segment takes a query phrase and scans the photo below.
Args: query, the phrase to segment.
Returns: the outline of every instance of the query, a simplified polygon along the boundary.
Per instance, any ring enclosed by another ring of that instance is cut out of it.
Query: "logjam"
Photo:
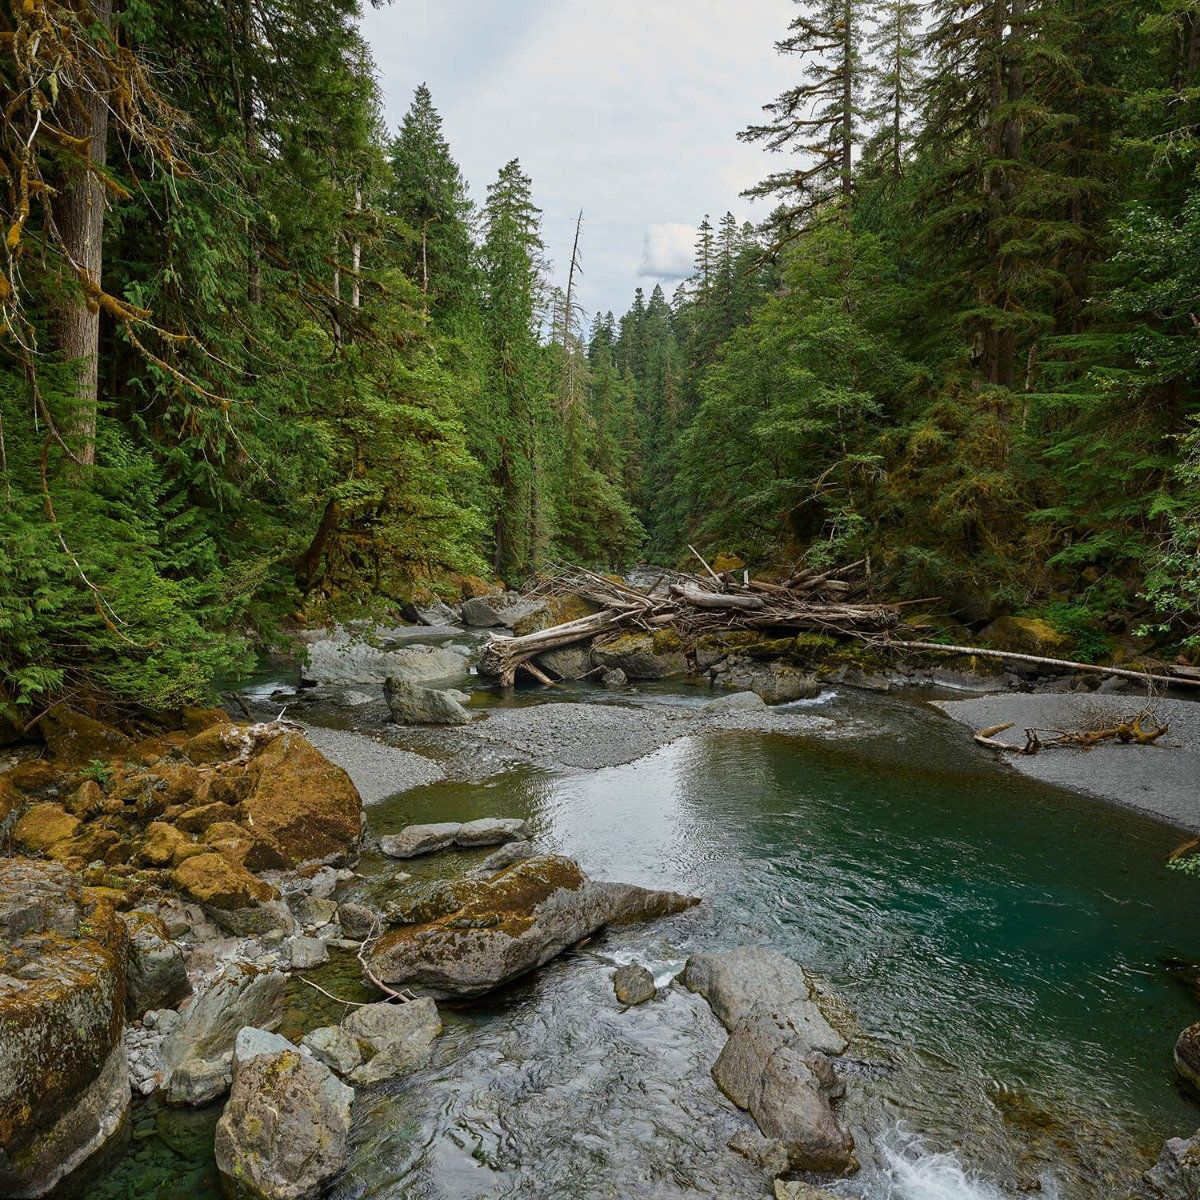
[[[796,572],[782,585],[718,574],[703,560],[704,576],[665,570],[647,591],[582,568],[568,568],[539,587],[541,594],[574,593],[601,608],[595,614],[520,637],[493,636],[484,649],[478,669],[511,687],[520,668],[544,681],[545,677],[531,660],[541,653],[615,633],[672,629],[686,642],[708,632],[747,630],[809,631],[835,635],[848,635],[879,642],[900,623],[900,606],[869,601],[861,562],[819,572],[812,570]]]

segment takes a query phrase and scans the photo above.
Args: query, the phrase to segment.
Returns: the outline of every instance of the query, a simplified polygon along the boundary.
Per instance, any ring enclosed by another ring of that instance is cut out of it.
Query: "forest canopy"
[[[483,575],[517,586],[556,562],[614,569],[723,549],[763,566],[870,559],[877,586],[900,598],[936,597],[947,622],[970,629],[1006,612],[1039,612],[1106,654],[1115,636],[1148,631],[1173,646],[1195,644],[1200,618],[1200,10],[1198,0],[1122,0],[1100,7],[1059,0],[803,0],[776,48],[794,64],[794,83],[742,137],[764,147],[766,221],[702,218],[692,276],[673,292],[639,290],[624,315],[583,313],[574,288],[578,262],[547,263],[534,182],[515,159],[473,197],[423,85],[398,129],[384,128],[378,87],[353,0],[188,2],[33,0],[0,8],[0,188],[5,243],[0,272],[0,723],[21,728],[63,698],[163,709],[203,697],[285,628],[457,593],[464,577]]]

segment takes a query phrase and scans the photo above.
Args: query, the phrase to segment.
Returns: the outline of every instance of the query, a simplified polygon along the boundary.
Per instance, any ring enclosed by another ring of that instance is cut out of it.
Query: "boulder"
[[[372,971],[387,983],[420,988],[434,996],[469,996],[485,992],[536,968],[608,924],[646,920],[682,911],[699,900],[673,893],[589,880],[573,860],[542,854],[518,863],[491,879],[461,879],[430,894],[411,923],[390,931],[377,942],[372,959]]]
[[[130,1019],[137,1019],[150,1010],[174,1008],[192,992],[181,948],[172,940],[164,922],[154,914],[136,910],[122,915],[128,935],[126,1009]]]
[[[601,681],[605,687],[614,689],[624,687],[628,685],[629,681],[628,677],[622,669],[618,668],[612,668],[604,671],[601,676]]]
[[[323,964],[328,960],[328,951],[326,943],[318,938],[298,935],[289,939],[283,946],[292,970],[305,970],[314,968]]]
[[[376,1003],[357,1008],[342,1022],[342,1029],[370,1051],[371,1056],[367,1062],[353,1071],[351,1077],[358,1084],[371,1085],[388,1080],[426,1063],[431,1055],[433,1042],[442,1033],[443,1027],[435,1004],[430,998],[424,997],[404,1003]]]
[[[194,994],[180,1010],[181,1019],[164,1040],[161,1053],[169,1076],[167,1100],[178,1103],[199,1102],[189,1098],[195,1091],[194,1080],[200,1076],[222,1080],[219,1090],[206,1097],[212,1099],[229,1085],[228,1054],[232,1051],[238,1031],[246,1025],[272,1029],[278,1022],[287,983],[287,976],[277,971],[263,971],[242,965],[231,966],[209,986]]]
[[[167,1081],[165,1096],[167,1102],[174,1105],[197,1106],[207,1105],[228,1091],[232,1078],[232,1052],[228,1051],[215,1059],[186,1059],[172,1070]]]
[[[741,691],[709,701],[705,706],[706,711],[713,712],[760,711],[766,707],[766,702],[756,691]]]
[[[997,617],[984,629],[981,639],[984,644],[992,648],[1045,657],[1069,658],[1074,649],[1074,641],[1070,636],[1060,632],[1043,619],[1039,618],[1009,616]]]
[[[467,658],[463,655],[441,647],[417,644],[386,650],[344,638],[337,638],[317,642],[310,646],[306,662],[300,671],[307,682],[322,684],[382,684],[389,676],[413,683],[467,678],[470,674]]]
[[[114,758],[124,758],[131,747],[131,740],[114,728],[102,722],[57,705],[48,711],[38,722],[38,727],[45,741],[50,756],[57,761],[69,765],[85,765],[93,761],[107,761]]]
[[[1200,1200],[1200,1130],[1190,1138],[1173,1138],[1165,1142],[1156,1165],[1145,1176],[1145,1180],[1152,1190],[1153,1194],[1163,1200]]]
[[[73,836],[80,827],[81,821],[67,812],[60,804],[49,802],[44,802],[31,806],[15,824],[12,831],[12,840],[17,848],[31,854],[44,853],[56,844]]]
[[[641,1004],[654,998],[657,990],[653,974],[642,965],[630,963],[618,967],[613,976],[613,987],[616,997],[621,1003],[632,1006]]]
[[[186,858],[171,872],[171,884],[182,893],[201,904],[206,911],[243,909],[265,901],[277,899],[279,894],[276,889],[230,861],[219,853],[208,852]]]
[[[585,648],[577,646],[566,646],[537,655],[535,660],[539,666],[553,677],[560,680],[578,680],[590,674],[593,669],[590,652]]]
[[[744,1129],[735,1134],[727,1143],[728,1147],[762,1168],[765,1173],[772,1178],[788,1170],[789,1160],[786,1148],[779,1140],[766,1138],[757,1130]]]
[[[288,867],[315,860],[344,860],[356,850],[362,833],[362,805],[357,790],[344,770],[330,762],[299,733],[289,730],[272,739],[265,747],[251,758],[245,769],[250,788],[242,804],[242,824],[253,837],[266,839],[283,857]]]
[[[42,1195],[106,1143],[123,1122],[131,1100],[128,1066],[123,1045],[125,928],[107,901],[88,901],[72,875],[56,864],[17,858],[0,859],[0,1195],[16,1198]]]
[[[343,932],[346,937],[360,941],[367,939],[379,926],[381,918],[374,910],[363,904],[351,901],[346,901],[337,906],[337,916]]]
[[[361,1064],[363,1055],[357,1038],[340,1026],[323,1026],[309,1032],[302,1037],[301,1046],[339,1075],[346,1076]]]
[[[690,957],[681,978],[686,987],[703,995],[730,1035],[712,1070],[714,1081],[737,1106],[750,1112],[763,1135],[785,1145],[792,1170],[843,1171],[855,1166],[852,1137],[834,1114],[831,1103],[842,1091],[829,1056],[843,1053],[847,1041],[829,1025],[812,998],[812,987],[802,968],[774,950],[744,946],[724,954],[703,954]]]
[[[775,1200],[837,1200],[832,1193],[802,1181],[777,1179],[774,1183],[774,1192]]]
[[[1195,1089],[1200,1090],[1200,1022],[1190,1026],[1179,1035],[1174,1050],[1174,1060],[1177,1071]]]
[[[164,867],[181,862],[193,853],[200,853],[204,850],[172,825],[161,821],[153,821],[146,827],[145,838],[138,852],[138,856],[143,863],[150,866]]]
[[[401,859],[415,857],[454,847],[478,847],[527,840],[528,832],[526,822],[517,818],[485,818],[470,822],[446,822],[407,826],[396,834],[383,836],[380,840],[380,849],[388,856]]]
[[[508,843],[490,855],[475,868],[466,873],[469,878],[487,878],[516,863],[535,856],[536,851],[529,841],[517,841]]]
[[[480,628],[506,627],[524,633],[534,632],[552,623],[548,603],[540,598],[523,598],[507,592],[466,599],[461,608],[462,621],[467,625]]]
[[[470,723],[471,718],[459,701],[445,692],[417,685],[389,676],[384,683],[385,698],[393,721],[400,724],[422,724],[455,725]]]
[[[688,666],[679,637],[667,630],[654,633],[626,633],[601,644],[593,645],[591,655],[594,664],[606,670],[621,669],[630,680],[655,680],[688,673]]]
[[[782,662],[769,662],[735,670],[730,675],[730,683],[735,687],[746,688],[755,693],[767,704],[778,704],[817,697],[822,689],[819,681],[810,673]]]
[[[283,1039],[248,1028],[240,1032],[234,1054],[231,1096],[216,1128],[214,1143],[216,1163],[231,1196],[258,1200],[314,1200],[346,1164],[353,1090],[340,1082],[328,1067]]]

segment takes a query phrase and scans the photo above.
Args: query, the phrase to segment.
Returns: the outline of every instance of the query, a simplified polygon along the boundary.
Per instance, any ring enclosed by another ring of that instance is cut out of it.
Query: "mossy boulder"
[[[91,762],[125,758],[132,745],[131,740],[114,727],[91,717],[59,706],[50,710],[39,722],[38,727],[46,743],[48,752],[56,762],[69,765],[85,765]]]
[[[461,879],[448,886],[427,890],[410,914],[417,920],[386,933],[376,946],[371,967],[386,983],[419,987],[436,996],[469,996],[490,990],[537,967],[606,925],[647,920],[684,910],[697,902],[694,898],[671,893],[590,880],[572,859],[542,854],[524,860],[488,879]]]
[[[346,771],[330,762],[299,733],[288,731],[273,739],[247,763],[245,772],[251,786],[242,805],[241,823],[254,839],[265,838],[290,866],[316,860],[346,860],[358,846],[362,831],[362,802]]]
[[[176,889],[208,908],[235,910],[247,908],[263,902],[277,899],[279,894],[274,887],[257,878],[246,869],[238,866],[220,853],[209,851],[185,859],[171,872],[171,882]]]
[[[19,1197],[41,1195],[103,1145],[119,1127],[131,1102],[128,1071],[121,1039],[124,1018],[126,933],[112,906],[93,893],[86,897],[77,880],[60,865],[21,858],[0,859],[0,1195]]]
[[[15,846],[25,853],[37,854],[46,852],[57,843],[72,837],[81,825],[80,819],[67,812],[61,805],[48,801],[31,806],[15,824],[12,831],[12,839]]]
[[[744,560],[736,554],[726,551],[722,551],[716,555],[711,564],[713,570],[719,574],[734,571],[742,571],[746,566]]]
[[[1045,619],[1033,617],[1002,616],[990,623],[983,632],[982,642],[990,648],[1045,657],[1069,658],[1075,647],[1074,639],[1056,629]]]
[[[632,680],[654,680],[687,674],[688,666],[681,640],[672,631],[662,630],[655,633],[627,633],[592,647],[592,658],[594,663],[605,670],[620,669]]]

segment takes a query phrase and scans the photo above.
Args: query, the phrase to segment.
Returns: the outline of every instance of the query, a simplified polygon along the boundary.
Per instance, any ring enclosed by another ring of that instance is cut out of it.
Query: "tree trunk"
[[[106,95],[94,94],[83,98],[82,107],[74,119],[64,122],[70,134],[88,140],[88,161],[75,170],[57,198],[55,216],[65,251],[75,269],[85,274],[91,288],[99,289],[102,280],[105,191],[95,172],[106,164],[109,109]],[[58,313],[59,350],[64,358],[77,364],[75,394],[77,406],[71,424],[75,453],[85,465],[94,465],[97,422],[98,376],[99,308],[89,296],[72,295]],[[112,0],[92,0],[91,12],[96,22],[107,29],[111,26]]]
[[[851,200],[853,177],[852,171],[853,131],[853,70],[855,49],[854,44],[853,0],[843,0],[843,56],[841,158],[840,169],[842,198],[848,206]]]

